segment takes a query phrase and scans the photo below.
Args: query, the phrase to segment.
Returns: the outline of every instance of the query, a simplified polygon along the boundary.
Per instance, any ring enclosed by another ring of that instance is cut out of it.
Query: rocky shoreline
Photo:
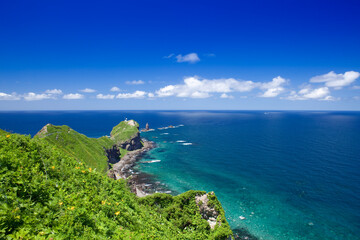
[[[142,148],[136,150],[130,151],[116,163],[112,165],[112,169],[108,171],[108,176],[116,180],[121,179],[127,179],[132,192],[133,192],[139,197],[143,197],[152,193],[153,191],[152,185],[156,184],[160,184],[159,182],[151,181],[151,176],[145,173],[134,171],[134,167],[139,159],[140,160],[143,155],[150,150],[156,147],[155,143],[151,141],[145,140],[147,139],[142,139],[143,144]]]

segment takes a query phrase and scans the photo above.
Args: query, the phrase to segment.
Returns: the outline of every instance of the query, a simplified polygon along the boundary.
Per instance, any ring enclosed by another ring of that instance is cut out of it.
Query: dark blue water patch
[[[149,174],[172,190],[177,193],[192,189],[215,191],[225,210],[229,222],[233,229],[240,229],[240,232],[253,234],[260,239],[360,239],[360,112],[293,112],[275,111],[269,112],[255,111],[66,111],[42,112],[0,112],[0,128],[14,132],[33,135],[48,123],[59,125],[68,125],[74,129],[91,137],[97,137],[109,134],[113,126],[126,118],[138,121],[143,128],[148,121],[151,128],[185,125],[179,128],[159,130],[141,134],[147,138],[157,143],[158,148],[151,150],[142,161],[160,160],[162,161],[138,165],[139,169]]]

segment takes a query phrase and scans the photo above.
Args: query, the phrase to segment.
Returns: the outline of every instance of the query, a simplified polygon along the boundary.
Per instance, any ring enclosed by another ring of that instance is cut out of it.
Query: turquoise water
[[[172,125],[185,125],[177,128],[158,130],[141,135],[158,143],[158,148],[152,150],[142,161],[161,160],[151,163],[144,163],[137,165],[141,170],[154,176],[155,180],[165,184],[175,194],[192,189],[215,191],[225,210],[229,222],[232,228],[245,230],[261,239],[360,239],[360,112],[274,112],[252,111],[82,111],[54,112],[0,112],[0,128],[19,133],[33,135],[48,123],[59,125],[65,124],[90,137],[97,137],[109,134],[113,126],[126,118],[137,120],[143,128],[147,122],[154,128]]]
[[[252,113],[219,113],[199,115],[191,112],[184,115],[193,120],[184,126],[173,129],[159,130],[142,134],[147,138],[156,142],[159,147],[150,152],[142,161],[161,160],[160,162],[139,164],[140,170],[155,176],[157,180],[164,183],[176,194],[192,189],[214,191],[224,207],[229,223],[233,229],[244,229],[261,239],[359,239],[360,202],[359,179],[360,142],[359,134],[360,120],[359,115],[324,114],[306,113],[297,114],[277,113],[264,114]]]

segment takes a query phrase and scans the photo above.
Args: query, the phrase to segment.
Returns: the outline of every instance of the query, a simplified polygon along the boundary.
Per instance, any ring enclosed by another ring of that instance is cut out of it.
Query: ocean
[[[210,191],[214,191],[224,207],[229,224],[237,232],[248,233],[260,239],[360,239],[360,112],[294,111],[37,111],[33,112],[0,112],[0,128],[11,132],[34,135],[47,123],[58,125],[68,125],[77,131],[91,137],[98,137],[109,134],[113,126],[126,118],[137,120],[142,128],[147,122],[155,131],[141,133],[142,137],[155,142],[158,146],[145,155],[136,168],[150,175],[174,195],[192,189]],[[170,125],[176,127],[159,129]]]

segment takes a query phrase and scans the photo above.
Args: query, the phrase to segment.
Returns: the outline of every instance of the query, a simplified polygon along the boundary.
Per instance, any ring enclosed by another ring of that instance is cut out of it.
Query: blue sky
[[[15,1],[0,2],[0,110],[23,110],[160,109],[311,110],[360,110],[360,19],[359,15],[360,5],[359,1],[297,1],[293,0],[279,1],[85,1]]]

